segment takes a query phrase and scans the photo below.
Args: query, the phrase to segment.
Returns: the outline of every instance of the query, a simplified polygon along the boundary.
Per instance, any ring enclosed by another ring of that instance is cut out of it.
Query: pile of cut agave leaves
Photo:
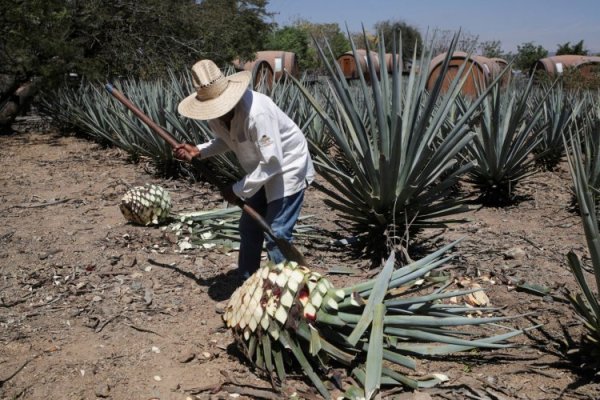
[[[181,251],[195,248],[214,249],[222,252],[226,252],[239,249],[240,236],[239,231],[239,222],[241,215],[241,208],[236,207],[219,208],[211,210],[180,213],[173,216],[174,221],[167,228],[178,237],[178,245]],[[306,240],[313,239],[324,240],[312,225],[303,223],[312,216],[300,216],[298,224],[294,228],[294,237],[299,240]]]
[[[155,184],[146,184],[128,189],[122,198],[119,207],[125,219],[134,224],[143,226],[158,225],[166,225],[162,228],[173,232],[177,239],[177,243],[181,251],[197,248],[214,249],[223,252],[239,250],[239,220],[241,216],[241,209],[237,207],[216,208],[212,210],[173,213],[171,194],[164,188]],[[301,240],[316,239],[323,240],[312,225],[303,223],[312,216],[300,216],[299,222],[294,229],[294,236]]]
[[[360,385],[350,385],[343,396],[352,399],[371,399],[385,386],[403,385],[414,389],[431,387],[448,379],[445,375],[437,374],[416,378],[408,375],[418,367],[414,358],[436,356],[475,349],[500,349],[512,346],[506,341],[524,331],[498,325],[512,317],[498,316],[476,317],[483,312],[493,314],[498,309],[457,304],[455,299],[463,297],[482,303],[482,289],[448,290],[453,283],[448,276],[434,274],[436,268],[450,260],[452,256],[444,256],[460,241],[456,241],[421,259],[397,269],[393,252],[375,279],[342,288],[335,288],[328,279],[319,273],[292,262],[277,264],[267,263],[243,283],[232,295],[223,316],[226,325],[231,329],[242,352],[260,370],[268,374],[272,381],[285,382],[287,371],[299,367],[323,397],[331,398],[331,391],[322,380],[336,365],[345,367]],[[216,241],[230,240],[233,244],[240,241],[237,225],[241,210],[235,208],[177,215],[179,220],[170,226],[173,231],[195,233],[205,248],[217,245]],[[147,225],[163,223],[171,213],[170,194],[156,184],[129,189],[119,206],[125,218],[136,224]],[[457,326],[489,325],[506,331],[493,336],[480,337]],[[431,288],[430,293],[421,295],[425,286]]]

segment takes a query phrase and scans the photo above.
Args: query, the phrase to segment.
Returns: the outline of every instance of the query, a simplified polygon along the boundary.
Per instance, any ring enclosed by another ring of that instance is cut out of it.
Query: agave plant
[[[584,155],[583,162],[588,185],[596,190],[600,188],[600,136],[592,131],[592,126],[585,124],[583,128],[580,130],[581,134],[578,138],[582,138],[581,150]],[[594,190],[593,195],[594,200],[598,198],[598,193]],[[574,130],[578,130],[575,126]]]
[[[135,116],[115,101],[98,85],[84,81],[79,87],[64,87],[44,102],[44,111],[61,123],[76,127],[99,142],[116,146],[127,152],[134,161],[143,157],[151,158],[158,172],[165,175],[176,175],[180,172],[193,172],[186,169],[190,166],[176,160],[170,147]],[[179,102],[191,89],[184,85],[192,80],[183,76],[179,77],[171,71],[169,79],[150,81],[144,81],[131,78],[116,82],[115,86],[122,91],[151,118],[173,134],[178,140],[194,143],[199,143],[210,139],[211,135],[206,122],[191,120],[179,116],[176,110]],[[212,170],[224,180],[235,180],[244,175],[235,158],[229,155],[220,155],[211,159]]]
[[[597,291],[600,286],[600,231],[596,209],[597,205],[597,194],[599,187],[590,185],[592,179],[589,175],[590,170],[586,163],[587,154],[582,151],[580,139],[577,134],[571,134],[569,144],[571,149],[567,154],[574,186],[591,261],[594,284],[588,283],[585,270],[578,256],[573,252],[569,252],[568,259],[571,270],[581,290],[580,294],[568,292],[567,296],[576,312],[582,320],[587,333],[584,337],[584,343],[593,346],[593,355],[597,356],[600,352],[600,301]],[[598,130],[595,136],[600,134]]]
[[[543,104],[543,109],[539,124],[543,126],[536,129],[542,131],[541,140],[533,150],[537,155],[537,162],[548,170],[554,170],[565,154],[565,150],[563,138],[563,134],[567,132],[570,125],[578,114],[582,101],[577,99],[565,91],[564,86],[560,83],[551,89]],[[539,96],[544,97],[543,90],[539,90]]]
[[[81,111],[80,105],[82,101],[81,98],[85,96],[85,91],[92,88],[87,81],[82,81],[77,85],[68,82],[58,87],[52,96],[43,95],[40,99],[39,106],[39,111],[52,119],[52,124],[58,127],[68,130],[72,130],[77,128],[74,122],[78,119],[73,115]],[[102,144],[108,144],[108,141]]]
[[[268,264],[262,267],[234,292],[225,310],[224,319],[228,327],[232,329],[238,345],[247,358],[274,380],[284,381],[294,359],[301,370],[325,398],[330,398],[330,394],[321,377],[334,366],[342,366],[348,369],[361,385],[349,389],[348,397],[371,399],[383,386],[403,385],[414,389],[432,386],[446,379],[441,373],[422,377],[412,377],[396,368],[401,366],[413,371],[417,366],[413,357],[436,356],[473,349],[496,349],[511,346],[506,340],[522,332],[511,329],[490,337],[480,337],[455,327],[498,323],[508,317],[473,317],[474,308],[445,301],[452,297],[465,296],[482,289],[448,291],[449,282],[431,276],[431,272],[451,258],[443,256],[458,243],[454,242],[411,264],[395,270],[394,253],[389,257],[380,273],[375,279],[337,290],[324,276],[294,263]],[[433,284],[420,286],[423,291],[415,295],[415,288],[425,281]],[[479,309],[492,313],[494,309]]]
[[[46,101],[45,110],[53,117],[78,129],[101,143],[113,145],[122,149],[135,161],[143,157],[148,157],[153,160],[158,170],[166,174],[173,173],[177,168],[172,152],[164,142],[157,140],[150,130],[131,114],[127,112],[106,94],[102,88],[90,82],[83,82],[79,87],[64,87],[50,100]],[[143,99],[144,103],[143,108],[151,117],[156,117],[160,111],[148,104],[154,101],[161,101],[155,97],[160,93],[160,84],[148,82],[137,82],[133,80],[125,80],[122,85],[128,91],[132,92],[131,97],[138,102]],[[140,96],[140,91],[146,94]]]
[[[571,141],[578,141],[578,143],[573,143],[571,146],[581,152],[581,160],[588,187],[593,188],[591,195],[595,205],[595,210],[598,217],[600,210],[600,134],[600,111],[597,117],[595,114],[595,109],[600,109],[598,104],[589,102],[593,98],[587,95],[584,102],[585,106],[580,118],[570,125],[569,130]],[[577,198],[576,188],[573,185],[573,193],[575,198]]]
[[[361,71],[356,85],[349,84],[338,64],[329,60],[333,57],[330,49],[317,48],[330,77],[329,84],[331,89],[330,106],[325,107],[300,83],[295,81],[322,119],[335,145],[336,158],[314,145],[312,149],[317,170],[329,185],[323,185],[318,182],[314,185],[328,195],[326,202],[345,220],[350,222],[361,249],[379,259],[388,252],[388,246],[407,239],[409,233],[424,228],[442,226],[455,220],[455,215],[466,210],[464,199],[448,196],[462,174],[471,168],[470,162],[455,169],[456,157],[472,138],[467,122],[477,109],[485,94],[471,103],[454,124],[448,116],[467,76],[460,78],[467,65],[462,66],[446,92],[441,91],[447,76],[449,60],[458,40],[455,36],[433,89],[428,93],[426,89],[431,52],[430,48],[423,51],[420,60],[414,53],[412,65],[419,65],[419,71],[413,67],[408,77],[403,76],[400,65],[395,61],[390,75],[386,69],[383,38],[379,40],[379,71],[369,57],[367,80]],[[393,60],[400,56],[401,43],[394,43]],[[353,42],[354,59],[360,64]]]
[[[542,115],[545,96],[539,99],[537,104],[532,104],[532,94],[533,76],[523,89],[513,83],[507,89],[503,89],[499,82],[493,85],[491,93],[485,99],[482,104],[482,112],[475,129],[476,135],[472,143],[468,148],[470,158],[476,161],[475,166],[470,172],[468,180],[474,184],[481,196],[481,201],[485,204],[505,204],[514,200],[514,189],[519,182],[534,172],[534,164],[535,158],[531,155],[542,139],[542,133],[547,126],[539,125],[538,121]]]

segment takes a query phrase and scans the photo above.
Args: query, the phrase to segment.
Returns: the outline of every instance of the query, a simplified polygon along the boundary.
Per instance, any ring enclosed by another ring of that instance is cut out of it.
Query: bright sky
[[[559,44],[569,42],[573,45],[583,39],[585,48],[592,53],[600,53],[600,0],[270,0],[268,10],[276,13],[275,22],[282,26],[288,25],[298,18],[302,18],[314,23],[338,23],[344,33],[346,22],[351,32],[361,31],[361,23],[372,33],[374,24],[379,21],[390,20],[401,20],[417,27],[424,35],[427,29],[456,30],[460,29],[478,37],[480,41],[495,40],[501,41],[503,51],[516,52],[517,46],[529,41],[542,46],[551,53],[555,52]]]

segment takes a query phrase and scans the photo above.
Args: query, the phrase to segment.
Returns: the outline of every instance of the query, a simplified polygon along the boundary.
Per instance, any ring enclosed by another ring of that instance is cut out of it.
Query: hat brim
[[[196,93],[191,94],[179,103],[178,108],[178,112],[182,115],[189,118],[201,120],[208,120],[218,118],[229,112],[239,101],[248,87],[251,77],[251,71],[242,71],[226,77],[228,84],[225,90],[217,97],[213,99],[202,101],[198,100]]]

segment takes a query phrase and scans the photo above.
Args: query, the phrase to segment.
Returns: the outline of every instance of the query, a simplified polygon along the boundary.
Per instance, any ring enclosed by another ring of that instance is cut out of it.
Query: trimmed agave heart
[[[168,191],[160,186],[153,184],[145,184],[147,185],[134,187],[128,190],[122,198],[119,207],[125,219],[135,224],[144,225],[159,224],[167,219],[171,210],[171,197]]]
[[[505,340],[522,332],[516,330],[490,337],[478,338],[473,335],[453,330],[454,326],[498,323],[508,317],[475,318],[470,314],[475,310],[469,305],[448,304],[445,300],[478,292],[480,288],[458,291],[446,291],[447,283],[429,294],[399,297],[415,285],[428,279],[429,271],[450,259],[441,256],[454,246],[455,242],[420,260],[399,269],[394,269],[395,262],[393,253],[376,279],[338,290],[323,275],[291,262],[276,264],[268,263],[251,276],[233,293],[223,315],[227,327],[231,328],[241,350],[258,368],[283,381],[286,375],[287,356],[290,352],[321,394],[326,398],[330,396],[318,373],[330,370],[333,362],[349,367],[356,378],[364,387],[364,397],[371,398],[381,385],[406,385],[413,388],[428,387],[441,381],[440,374],[416,380],[384,366],[384,361],[415,369],[417,364],[410,356],[438,355],[479,348],[502,348],[510,346]],[[476,308],[491,312],[493,308]]]

